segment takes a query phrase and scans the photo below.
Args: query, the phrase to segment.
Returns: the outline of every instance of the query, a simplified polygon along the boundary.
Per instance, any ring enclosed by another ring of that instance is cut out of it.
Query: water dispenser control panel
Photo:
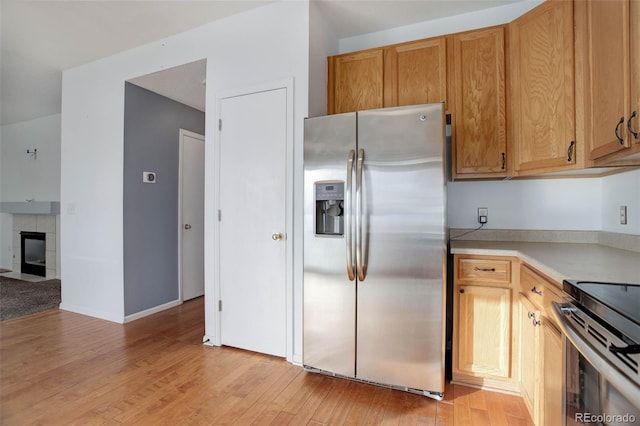
[[[316,235],[329,236],[340,236],[344,235],[344,181],[323,181],[315,183],[315,213]]]

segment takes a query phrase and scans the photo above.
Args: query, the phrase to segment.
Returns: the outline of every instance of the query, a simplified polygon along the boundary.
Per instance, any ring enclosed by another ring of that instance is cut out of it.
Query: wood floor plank
[[[454,408],[453,403],[445,402],[441,402],[437,404],[436,421],[436,426],[455,426],[454,419]]]
[[[393,390],[383,387],[376,387],[374,391],[370,406],[367,412],[363,423],[371,425],[379,424],[383,421],[387,404],[391,394],[392,394]]]
[[[311,421],[320,424],[329,424],[331,419],[333,416],[341,401],[345,401],[345,395],[351,382],[343,379],[332,379],[333,383],[332,387],[319,406],[312,417]]]
[[[203,346],[201,340],[204,333],[204,303],[202,297],[166,311],[122,325],[63,311],[55,310],[0,323],[0,424],[9,426],[31,424],[64,425],[287,425],[437,425],[448,426],[471,425],[494,426],[517,425],[533,426],[526,407],[520,397],[489,392],[446,383],[444,400],[439,402],[422,396],[357,382],[307,372],[283,359],[232,348]]]

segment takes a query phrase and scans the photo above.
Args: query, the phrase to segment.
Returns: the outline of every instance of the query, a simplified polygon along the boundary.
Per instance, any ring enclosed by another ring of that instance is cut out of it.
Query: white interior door
[[[205,151],[204,136],[181,129],[180,134],[180,273],[181,297],[183,301],[204,295],[204,155]]]
[[[220,291],[222,306],[220,314],[221,344],[279,356],[286,356],[286,190],[287,96],[286,88],[281,88],[222,99],[220,107],[221,126],[220,141],[220,204],[221,212],[220,235]]]

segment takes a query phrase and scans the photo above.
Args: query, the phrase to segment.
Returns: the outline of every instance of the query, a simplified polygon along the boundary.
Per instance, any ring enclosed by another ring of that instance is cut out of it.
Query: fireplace
[[[40,232],[35,232],[21,231],[21,273],[30,274],[45,277],[46,275],[46,233]]]

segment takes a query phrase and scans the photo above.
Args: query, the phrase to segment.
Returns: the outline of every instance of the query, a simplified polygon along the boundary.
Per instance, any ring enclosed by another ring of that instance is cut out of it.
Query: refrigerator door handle
[[[347,175],[345,195],[345,222],[347,269],[347,274],[350,281],[354,281],[355,277],[353,261],[353,257],[352,222],[353,215],[352,200],[352,188],[353,166],[355,158],[355,150],[350,150],[347,161]]]
[[[362,211],[362,195],[363,169],[364,157],[365,153],[364,149],[360,149],[358,152],[356,180],[356,261],[358,280],[363,282],[365,278],[365,272],[363,264],[362,247],[362,228],[363,224]]]

